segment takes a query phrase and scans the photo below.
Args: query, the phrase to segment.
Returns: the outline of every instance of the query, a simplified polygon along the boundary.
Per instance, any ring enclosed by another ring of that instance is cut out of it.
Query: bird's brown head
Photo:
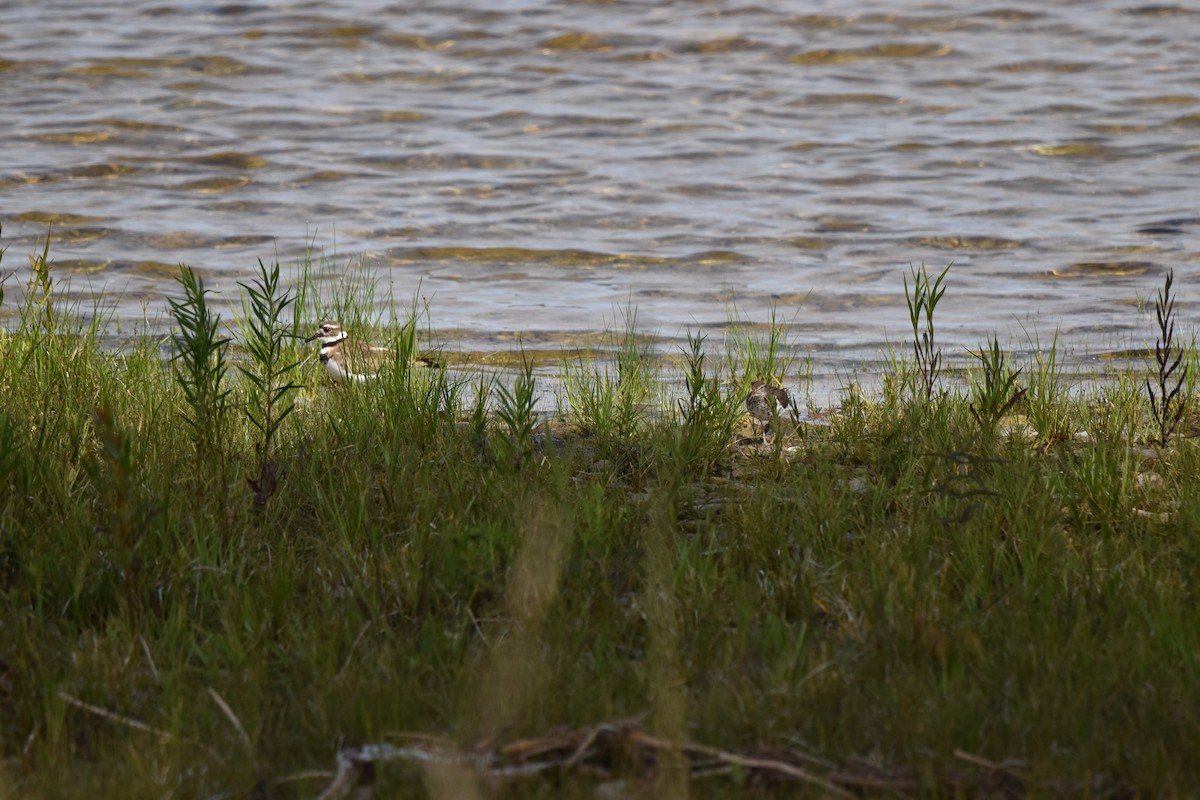
[[[339,340],[345,336],[340,323],[333,321],[326,321],[319,324],[317,332],[306,339],[308,342],[319,340],[324,344],[330,343]]]

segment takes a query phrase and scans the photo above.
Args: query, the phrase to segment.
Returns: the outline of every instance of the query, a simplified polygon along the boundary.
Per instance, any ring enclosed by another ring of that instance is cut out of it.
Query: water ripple
[[[692,325],[724,325],[733,306],[750,323],[779,310],[806,345],[837,358],[868,354],[906,332],[902,277],[912,264],[953,265],[946,302],[945,340],[976,343],[991,333],[1037,325],[1124,338],[1142,325],[1129,300],[1151,294],[1165,269],[1177,269],[1183,291],[1198,274],[1194,176],[1200,161],[1200,60],[1192,23],[1200,14],[1185,4],[1007,2],[985,9],[905,0],[869,9],[857,4],[707,2],[530,4],[516,0],[422,4],[337,0],[308,6],[52,1],[0,5],[0,89],[9,131],[0,158],[0,219],[8,246],[31,250],[49,231],[57,269],[76,278],[78,295],[116,297],[116,315],[140,321],[145,300],[175,291],[171,264],[190,262],[227,287],[264,259],[299,260],[312,244],[330,254],[329,273],[340,273],[352,252],[383,271],[380,302],[428,290],[435,324],[487,343],[509,342],[523,330],[565,339],[603,326],[614,308],[632,300],[668,342]]]

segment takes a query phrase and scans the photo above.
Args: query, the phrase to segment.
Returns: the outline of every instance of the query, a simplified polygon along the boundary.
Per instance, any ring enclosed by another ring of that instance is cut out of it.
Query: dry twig
[[[451,764],[473,767],[481,778],[491,781],[503,781],[526,777],[552,770],[581,770],[586,767],[589,773],[611,776],[615,754],[627,753],[634,762],[652,770],[662,753],[670,750],[686,757],[694,777],[731,773],[735,768],[762,776],[789,779],[816,786],[832,796],[850,798],[855,796],[837,783],[856,785],[852,780],[834,782],[802,767],[786,756],[771,758],[742,754],[690,742],[679,743],[649,735],[639,729],[635,722],[625,721],[563,731],[548,736],[515,741],[493,750],[476,749],[470,752],[424,744],[400,747],[386,743],[372,744],[341,751],[337,757],[337,767],[332,780],[319,796],[319,800],[332,800],[346,796],[377,764],[400,761],[422,764]]]
[[[171,733],[154,727],[135,719],[86,702],[60,691],[59,697],[70,705],[110,721],[138,730],[155,735],[161,740],[165,741],[173,738]]]

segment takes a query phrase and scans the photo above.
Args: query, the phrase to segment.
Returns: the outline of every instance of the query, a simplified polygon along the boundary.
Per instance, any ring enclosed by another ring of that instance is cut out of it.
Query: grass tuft
[[[740,414],[738,409],[739,401],[735,394],[723,392],[719,380],[706,372],[705,335],[690,330],[687,335],[688,346],[684,353],[684,383],[685,397],[677,400],[678,418],[670,420],[674,427],[673,448],[677,462],[694,471],[694,478],[713,472],[719,462],[728,458],[729,448]]]
[[[1006,358],[996,336],[991,336],[986,348],[981,347],[979,353],[973,353],[980,363],[981,375],[971,381],[971,399],[969,410],[983,433],[990,438],[995,434],[996,427],[1005,414],[1024,398],[1027,391],[1027,387],[1018,387],[1017,381],[1023,369],[1012,370],[1006,363]]]
[[[526,358],[522,370],[518,372],[510,386],[499,381],[494,386],[497,397],[496,415],[504,424],[507,435],[502,441],[512,457],[514,464],[520,465],[527,464],[534,454],[534,430],[536,423],[535,411],[538,395],[532,362]]]

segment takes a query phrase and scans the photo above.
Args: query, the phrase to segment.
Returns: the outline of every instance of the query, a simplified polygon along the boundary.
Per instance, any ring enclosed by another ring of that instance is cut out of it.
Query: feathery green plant
[[[260,434],[256,449],[261,462],[269,462],[274,454],[273,444],[282,423],[295,409],[293,393],[304,385],[292,379],[299,361],[292,360],[285,347],[285,340],[290,337],[282,316],[294,299],[289,291],[280,292],[280,270],[277,260],[269,270],[259,259],[259,276],[250,283],[238,283],[248,297],[248,308],[243,302],[242,343],[251,360],[249,364],[239,364],[238,369],[249,382],[247,401],[244,407],[246,417]]]
[[[942,354],[935,341],[934,313],[946,289],[943,282],[952,264],[947,266],[932,282],[923,262],[918,270],[909,266],[914,281],[910,291],[906,275],[903,280],[906,299],[913,332],[913,348],[919,371],[920,387],[913,387],[923,395],[926,402],[932,401],[935,386],[940,375]]]
[[[536,421],[535,410],[538,397],[532,361],[525,357],[522,369],[515,378],[511,388],[499,380],[495,385],[495,390],[498,397],[498,403],[495,413],[505,424],[508,435],[503,440],[517,463],[522,464],[526,462],[532,457],[534,450],[533,433]]]
[[[1157,429],[1157,442],[1165,448],[1186,410],[1190,398],[1185,394],[1181,396],[1188,369],[1187,365],[1181,365],[1185,350],[1175,342],[1175,324],[1174,313],[1175,299],[1172,295],[1173,270],[1167,270],[1163,289],[1159,291],[1155,306],[1159,335],[1155,344],[1155,361],[1158,369],[1152,374],[1158,388],[1157,394],[1148,377],[1144,383],[1150,401],[1152,416]]]
[[[1031,347],[1033,362],[1028,383],[1027,405],[1030,422],[1044,444],[1051,445],[1069,438],[1072,432],[1069,411],[1071,406],[1058,353],[1059,333],[1057,328],[1047,348],[1043,348],[1036,329],[1031,333],[1026,329],[1026,336]]]
[[[689,469],[699,475],[707,474],[713,466],[725,453],[732,439],[737,414],[735,408],[738,399],[731,395],[723,395],[718,378],[708,376],[705,369],[704,334],[688,330],[688,346],[684,352],[684,385],[686,397],[678,399],[679,418],[671,423],[677,426],[675,453],[681,465],[689,465]]]
[[[969,406],[972,415],[984,433],[990,436],[994,434],[996,426],[1004,415],[1026,395],[1026,388],[1018,386],[1016,382],[1023,369],[1012,370],[1006,363],[1006,356],[999,344],[997,336],[993,335],[989,339],[987,346],[972,354],[980,363],[982,375],[971,378],[971,400]]]
[[[223,386],[227,370],[227,350],[230,339],[219,334],[220,315],[210,307],[207,298],[211,291],[205,288],[203,280],[191,266],[181,264],[177,281],[185,292],[182,300],[168,299],[177,329],[172,337],[174,353],[172,357],[173,371],[189,409],[181,415],[190,428],[198,456],[198,469],[202,470],[209,466],[209,460],[220,452],[224,421],[230,389]]]
[[[243,411],[260,436],[256,443],[258,477],[246,479],[255,493],[255,505],[262,508],[277,489],[280,474],[274,458],[273,444],[282,424],[294,410],[294,392],[303,385],[292,379],[298,364],[285,349],[285,339],[291,338],[282,317],[295,298],[287,291],[280,292],[280,268],[277,260],[269,270],[260,258],[258,277],[249,283],[238,283],[245,293],[241,323],[244,347],[251,359],[249,364],[239,364],[238,369],[249,383]]]

